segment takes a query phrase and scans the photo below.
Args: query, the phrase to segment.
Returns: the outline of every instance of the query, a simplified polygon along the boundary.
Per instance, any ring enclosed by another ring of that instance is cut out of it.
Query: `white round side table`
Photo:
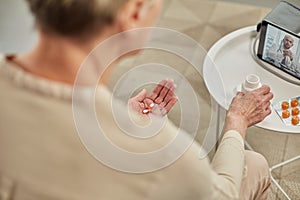
[[[244,80],[247,75],[252,74],[257,74],[261,79],[262,83],[270,86],[274,96],[272,103],[276,103],[282,100],[291,99],[289,98],[300,96],[300,86],[287,81],[281,78],[264,68],[256,62],[252,55],[253,43],[257,34],[256,30],[256,26],[251,26],[249,27],[243,28],[229,34],[218,41],[209,51],[203,65],[203,76],[207,89],[218,105],[224,109],[227,109],[236,92],[236,90]],[[272,114],[256,126],[266,129],[285,133],[300,134],[300,126],[286,126],[277,114],[272,107]],[[282,163],[280,163],[270,168],[270,171],[294,161],[300,158],[300,155]],[[276,186],[280,189],[287,199],[290,199],[287,194],[272,176],[272,180]],[[277,73],[284,73],[278,70]]]

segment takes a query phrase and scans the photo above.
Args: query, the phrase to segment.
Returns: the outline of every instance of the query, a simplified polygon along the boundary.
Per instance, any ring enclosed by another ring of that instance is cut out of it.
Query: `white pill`
[[[143,114],[148,114],[150,112],[149,109],[145,109],[144,111],[143,109]]]
[[[153,103],[151,103],[150,106],[152,108],[156,105]]]

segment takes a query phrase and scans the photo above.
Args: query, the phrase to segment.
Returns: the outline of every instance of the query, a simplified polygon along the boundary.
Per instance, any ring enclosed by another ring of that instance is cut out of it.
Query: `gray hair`
[[[76,37],[86,34],[90,33],[95,30],[99,31],[109,24],[113,23],[118,11],[128,0],[27,0],[30,7],[31,11],[35,18],[37,26],[43,31],[58,34],[58,35]]]

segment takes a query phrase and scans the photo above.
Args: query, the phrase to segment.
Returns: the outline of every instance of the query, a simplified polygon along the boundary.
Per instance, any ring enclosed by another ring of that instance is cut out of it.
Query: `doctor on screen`
[[[283,65],[290,68],[293,65],[294,55],[291,49],[294,45],[294,39],[289,35],[285,35],[285,36],[279,45],[275,44],[274,43],[266,53],[267,58],[271,60],[274,64],[279,65],[277,66]]]

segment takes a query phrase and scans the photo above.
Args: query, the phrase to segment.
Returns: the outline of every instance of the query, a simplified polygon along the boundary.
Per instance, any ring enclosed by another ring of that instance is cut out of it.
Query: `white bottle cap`
[[[242,85],[242,92],[246,93],[249,92],[250,92],[261,87],[262,85],[260,81],[260,80],[259,76],[258,76],[254,74],[251,74],[247,76],[243,84]]]

